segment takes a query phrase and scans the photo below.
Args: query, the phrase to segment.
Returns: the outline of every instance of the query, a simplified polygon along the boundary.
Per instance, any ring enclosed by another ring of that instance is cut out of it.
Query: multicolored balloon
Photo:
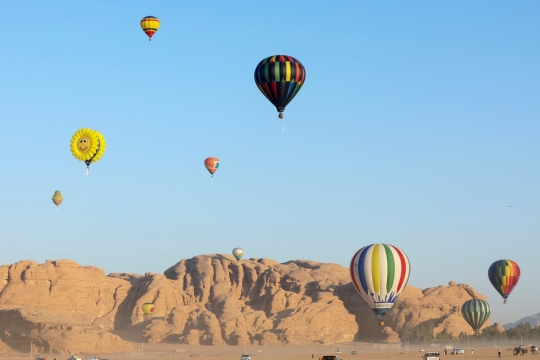
[[[353,256],[350,266],[350,273],[353,284],[362,297],[370,306],[374,312],[379,318],[379,324],[384,325],[383,317],[393,306],[406,286],[409,278],[410,266],[408,258],[404,252],[395,246],[387,244],[373,244],[362,248]]]
[[[53,204],[54,203],[57,207],[57,211],[59,206],[62,203],[63,199],[63,197],[60,191],[58,190],[56,190],[52,197]]]
[[[213,175],[217,170],[220,164],[219,159],[215,157],[210,157],[205,159],[204,164],[206,168],[209,172],[211,175],[212,178],[213,176]]]
[[[144,303],[142,306],[142,310],[144,314],[144,315],[149,316],[147,315],[152,315],[155,309],[155,307],[153,303]]]
[[[276,108],[279,113],[279,118],[283,119],[283,112],[288,104],[297,94],[302,87],[305,81],[306,73],[304,66],[296,59],[291,56],[283,55],[275,55],[264,59],[257,65],[254,75],[255,82],[259,89]]]
[[[106,143],[104,137],[100,132],[87,128],[81,128],[75,132],[75,133],[72,137],[70,144],[70,148],[73,155],[77,160],[83,161],[87,164],[86,175],[88,174],[90,164],[98,161],[103,155],[106,149]]]
[[[159,28],[160,26],[160,20],[153,16],[146,16],[140,21],[140,25],[142,29],[146,34],[149,38],[150,42],[152,37]]]
[[[461,311],[462,315],[465,320],[473,329],[477,334],[482,326],[490,316],[490,306],[486,301],[478,299],[472,299],[465,302],[462,306]]]
[[[233,256],[238,260],[240,260],[242,257],[244,253],[243,249],[241,248],[234,248],[232,251]]]
[[[507,299],[509,295],[513,290],[517,284],[519,280],[520,276],[520,269],[517,263],[511,260],[503,259],[495,262],[491,264],[488,270],[488,277],[494,288],[500,293],[504,300],[504,304],[507,304]]]

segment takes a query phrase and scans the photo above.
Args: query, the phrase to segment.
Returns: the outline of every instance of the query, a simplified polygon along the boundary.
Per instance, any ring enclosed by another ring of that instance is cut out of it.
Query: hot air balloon
[[[54,203],[57,207],[57,211],[59,206],[62,203],[63,199],[63,197],[60,191],[58,190],[57,189],[52,197],[53,204]]]
[[[462,315],[465,320],[473,329],[477,334],[481,327],[490,316],[490,306],[486,301],[478,299],[472,299],[465,302],[462,306],[461,311]]]
[[[232,251],[233,256],[238,260],[240,260],[242,257],[244,253],[243,249],[241,248],[234,248]]]
[[[409,260],[404,252],[395,246],[387,244],[373,244],[362,248],[353,256],[350,266],[350,273],[353,284],[362,297],[370,306],[375,313],[379,318],[379,324],[384,325],[383,317],[392,307],[399,297],[408,282],[410,270]]]
[[[488,276],[490,281],[496,290],[500,293],[504,300],[504,304],[508,303],[507,302],[507,298],[517,284],[519,280],[520,276],[520,269],[517,263],[513,261],[505,259],[493,262],[488,270]]]
[[[81,128],[75,132],[75,133],[72,137],[70,145],[71,151],[74,157],[78,160],[84,161],[87,165],[86,172],[86,176],[88,173],[90,164],[98,161],[104,154],[106,147],[106,143],[102,134],[97,131],[86,128]]]
[[[154,313],[155,307],[153,303],[144,303],[142,306],[142,310],[144,314],[145,318],[148,317]]]
[[[209,172],[211,175],[212,178],[213,176],[213,175],[217,170],[220,164],[219,159],[215,157],[210,157],[205,159],[204,164],[206,168]]]
[[[290,56],[282,55],[275,55],[264,59],[257,65],[254,75],[255,82],[259,89],[276,108],[279,113],[279,118],[283,119],[283,112],[288,103],[294,98],[304,84],[306,75],[304,66],[296,59]]]
[[[142,29],[146,34],[149,38],[150,42],[152,37],[159,28],[160,27],[160,23],[159,19],[153,16],[146,16],[140,21],[140,25]]]

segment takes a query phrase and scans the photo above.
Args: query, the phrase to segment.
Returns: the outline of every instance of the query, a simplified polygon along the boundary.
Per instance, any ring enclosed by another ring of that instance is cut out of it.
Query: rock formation
[[[379,327],[376,317],[351,284],[348,269],[339,265],[300,260],[281,263],[268,259],[252,259],[238,261],[229,255],[203,255],[182,260],[161,274],[104,274],[103,270],[90,266],[82,266],[70,260],[47,261],[44,265],[27,260],[0,267],[0,346],[28,351],[29,339],[34,339],[35,351],[67,354],[84,351],[94,353],[133,352],[132,344],[113,334],[114,330],[143,334],[145,341],[150,343],[163,342],[197,345],[234,345],[247,343],[266,345],[295,344],[317,344],[358,340],[372,340],[386,342],[399,342],[399,333],[430,320],[435,320],[434,335],[443,330],[456,336],[461,332],[474,333],[460,316],[461,303],[473,297],[486,298],[467,285],[450,282],[448,286],[440,286],[423,290],[408,286],[395,306],[385,317],[386,328]],[[145,318],[140,306],[147,302],[154,302],[156,310],[150,318]]]

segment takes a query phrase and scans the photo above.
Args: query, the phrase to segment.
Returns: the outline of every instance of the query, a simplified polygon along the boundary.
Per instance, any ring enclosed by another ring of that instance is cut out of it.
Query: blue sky
[[[256,1],[156,2],[27,2],[0,3],[0,10],[10,25],[3,28],[1,53],[0,124],[0,225],[3,249],[0,263],[67,258],[111,272],[162,272],[181,259],[207,253],[228,253],[236,246],[244,247],[246,257],[265,257],[279,260],[306,259],[347,265],[356,249],[378,241],[396,245],[408,254],[412,267],[409,284],[423,288],[453,281],[470,284],[490,299],[494,321],[505,323],[539,311],[537,300],[539,212],[540,51],[538,45],[540,5],[537,1],[441,1],[333,2],[295,1],[277,9]],[[285,134],[274,108],[255,87],[252,74],[260,59],[277,54],[293,55],[306,66],[305,86],[285,111]],[[108,150],[86,178],[83,163],[75,160],[68,149],[71,135],[82,126],[100,130],[107,140]],[[505,307],[486,277],[489,264],[506,257],[519,263],[524,274]],[[146,15],[158,16],[162,26],[149,43],[138,22]],[[204,158],[216,155],[222,163],[213,181],[203,166]],[[50,199],[57,188],[66,198],[57,212]]]

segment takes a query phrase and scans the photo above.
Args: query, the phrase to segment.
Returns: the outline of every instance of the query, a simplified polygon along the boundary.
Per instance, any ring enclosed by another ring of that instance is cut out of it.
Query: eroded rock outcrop
[[[150,343],[162,342],[197,345],[234,345],[247,343],[266,345],[295,344],[317,344],[358,340],[373,340],[387,342],[400,342],[399,334],[426,321],[435,321],[434,334],[443,331],[457,335],[461,332],[473,333],[460,315],[461,304],[472,297],[485,298],[468,285],[455,283],[423,290],[408,286],[395,306],[385,317],[386,327],[380,328],[376,317],[351,284],[348,269],[340,265],[319,263],[305,260],[290,261],[282,264],[270,259],[252,259],[239,261],[228,255],[202,255],[180,261],[162,274],[148,273],[144,275],[117,273],[106,276],[101,268],[82,266],[70,260],[47,261],[44,265],[27,260],[0,267],[0,346],[16,347],[32,336],[40,352],[67,353],[86,351],[94,353],[132,352],[132,346],[110,331],[115,330],[140,334]],[[155,311],[151,317],[145,317],[140,307],[147,302],[155,303]]]

